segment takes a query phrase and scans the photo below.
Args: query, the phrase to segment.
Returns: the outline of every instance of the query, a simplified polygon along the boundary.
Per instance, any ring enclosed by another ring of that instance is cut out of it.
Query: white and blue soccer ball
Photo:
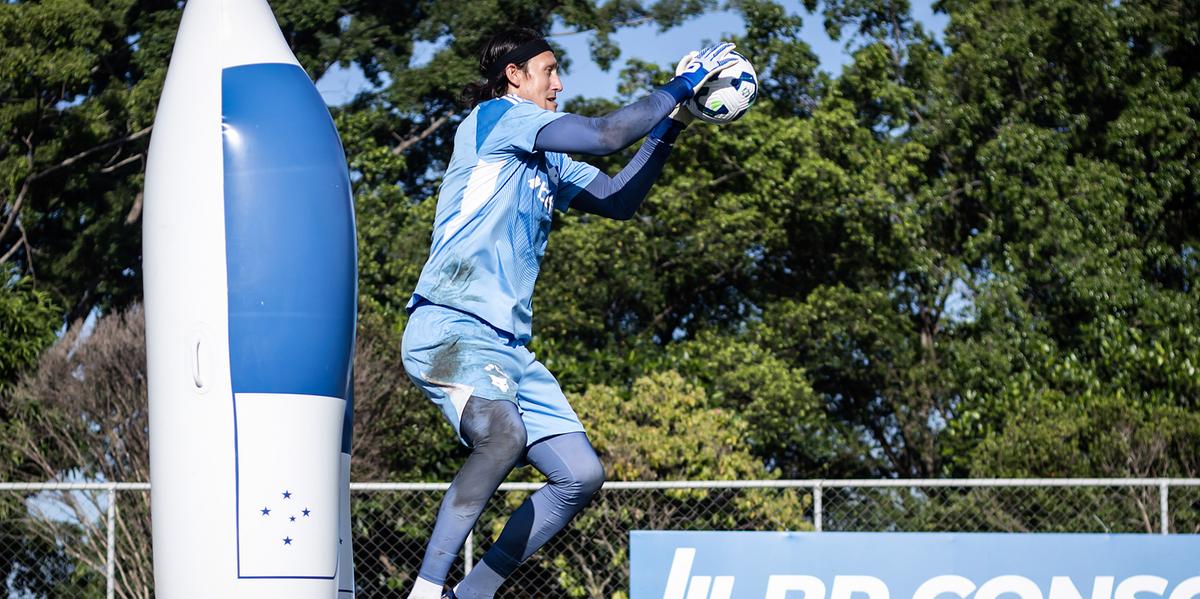
[[[706,122],[717,124],[724,124],[732,122],[744,115],[757,98],[759,82],[753,65],[742,54],[731,52],[738,60],[704,84],[693,98],[687,102],[687,107],[695,117]]]

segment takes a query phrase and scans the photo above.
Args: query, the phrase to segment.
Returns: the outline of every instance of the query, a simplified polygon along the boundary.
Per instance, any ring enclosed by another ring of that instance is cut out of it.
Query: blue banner
[[[800,533],[765,532],[662,532],[636,531],[631,534],[631,599],[1200,599],[1200,535],[1009,534],[999,533]]]

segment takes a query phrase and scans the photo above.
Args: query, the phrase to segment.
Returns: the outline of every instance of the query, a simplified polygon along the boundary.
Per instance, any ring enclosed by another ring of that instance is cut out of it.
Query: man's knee
[[[575,479],[571,485],[577,494],[579,501],[589,501],[602,486],[605,479],[604,467],[598,458],[593,454],[590,459],[582,460],[574,470]]]
[[[465,406],[461,423],[461,429],[467,441],[477,450],[482,450],[517,461],[524,454],[527,438],[526,428],[514,403],[503,400],[491,400],[472,397]]]

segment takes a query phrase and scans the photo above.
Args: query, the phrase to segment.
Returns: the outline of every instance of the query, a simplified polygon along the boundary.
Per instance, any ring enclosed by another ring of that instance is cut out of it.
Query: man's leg
[[[527,452],[527,461],[549,478],[547,484],[531,495],[512,515],[498,539],[456,589],[458,599],[491,599],[501,584],[517,567],[565,526],[590,500],[603,483],[604,477],[603,467],[584,432],[573,432],[543,439],[530,446]]]
[[[414,589],[409,595],[410,599],[440,599],[442,586],[469,533],[488,501],[525,451],[526,431],[516,405],[512,402],[471,397],[465,405],[460,423],[460,430],[464,439],[471,445],[472,451],[461,470],[455,477],[442,502]]]

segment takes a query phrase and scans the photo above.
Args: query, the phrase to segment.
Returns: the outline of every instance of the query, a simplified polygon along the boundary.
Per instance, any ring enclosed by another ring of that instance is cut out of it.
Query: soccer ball
[[[751,63],[743,56],[735,52],[729,54],[739,60],[720,72],[701,87],[693,99],[687,102],[687,107],[694,116],[709,123],[724,124],[732,122],[743,116],[757,98],[758,82],[757,75]]]

